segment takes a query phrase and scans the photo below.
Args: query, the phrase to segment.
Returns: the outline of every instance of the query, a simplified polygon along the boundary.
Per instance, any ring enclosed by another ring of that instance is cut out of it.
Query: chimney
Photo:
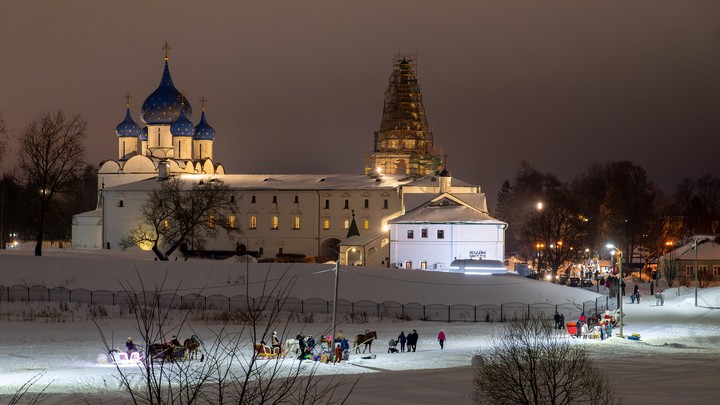
[[[161,160],[158,165],[158,180],[162,180],[167,179],[170,173],[169,163],[165,160]]]

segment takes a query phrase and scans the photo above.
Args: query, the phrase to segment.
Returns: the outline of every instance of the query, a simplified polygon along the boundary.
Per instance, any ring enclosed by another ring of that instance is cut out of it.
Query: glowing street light
[[[613,250],[612,254],[617,254],[617,258],[619,271],[618,293],[619,325],[619,337],[623,338],[623,310],[622,306],[623,302],[621,292],[622,288],[621,285],[623,281],[622,270],[622,251],[614,246],[613,244],[607,244],[607,248]]]
[[[543,202],[539,201],[541,202],[537,202],[535,206],[537,210],[542,210],[544,206]]]

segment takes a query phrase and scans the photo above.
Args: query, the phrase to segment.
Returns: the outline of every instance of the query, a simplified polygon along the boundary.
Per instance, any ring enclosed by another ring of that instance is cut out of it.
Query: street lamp
[[[693,248],[695,251],[694,279],[695,299],[695,305],[697,308],[698,304],[698,241],[696,238],[694,242]]]
[[[622,251],[611,244],[609,244],[605,247],[614,251],[617,255],[619,272],[618,295],[619,322],[619,337],[623,338],[623,310],[622,306],[623,302],[621,292],[621,285],[623,281],[622,272]]]
[[[330,358],[334,363],[335,357],[335,349],[336,329],[337,321],[336,323],[337,309],[337,302],[339,274],[339,265],[340,259],[338,256],[335,266],[334,289],[333,309],[332,320],[332,336],[330,344],[331,350]]]

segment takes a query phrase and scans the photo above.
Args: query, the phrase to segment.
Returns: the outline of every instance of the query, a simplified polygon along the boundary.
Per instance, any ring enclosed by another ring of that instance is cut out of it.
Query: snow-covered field
[[[720,290],[720,286],[699,291],[699,307],[694,307],[694,290],[682,288],[667,289],[665,306],[655,306],[655,299],[649,299],[648,284],[642,283],[645,298],[638,304],[631,304],[628,296],[625,300],[625,334],[640,333],[641,341],[614,338],[607,340],[572,340],[577,344],[587,345],[596,364],[607,372],[623,402],[636,404],[717,403],[720,393],[717,382],[720,377],[720,309]],[[303,362],[303,368],[317,367],[320,374],[347,374],[349,379],[364,374],[349,402],[353,404],[423,404],[470,403],[472,380],[471,357],[475,353],[491,349],[492,340],[502,325],[490,323],[449,323],[371,319],[368,324],[344,324],[339,327],[349,336],[370,329],[378,331],[378,341],[373,346],[375,360],[352,356],[350,362],[334,366],[310,362]],[[24,383],[39,373],[44,373],[36,387],[48,385],[46,403],[123,403],[128,400],[118,388],[116,368],[98,363],[98,356],[105,351],[95,325],[88,321],[57,323],[0,321],[0,402],[4,402]],[[175,288],[180,281],[185,291],[210,287],[213,294],[235,295],[244,283],[245,265],[231,262],[196,261],[161,263],[152,261],[150,253],[106,252],[46,252],[42,258],[32,257],[32,250],[0,251],[0,284],[119,290],[119,283],[135,283],[140,273],[146,287],[161,283],[167,273],[166,287]],[[343,299],[452,304],[480,304],[505,302],[552,303],[580,302],[595,299],[595,292],[517,278],[498,278],[478,276],[469,279],[456,275],[400,270],[349,268],[341,274],[339,294]],[[332,265],[293,265],[290,272],[299,275],[291,295],[301,298],[332,299]],[[120,348],[127,336],[138,336],[130,319],[102,319],[99,325],[115,347]],[[415,328],[420,336],[417,353],[387,354],[387,340]],[[307,334],[320,335],[330,328],[327,316],[319,316],[310,324],[290,324],[287,335],[302,330]],[[441,328],[449,336],[444,350],[440,350],[435,338]],[[192,325],[207,340],[214,325]],[[1,302],[0,312],[22,309],[23,304]],[[250,281],[263,271],[255,268]],[[633,281],[628,278],[628,286],[632,289]],[[181,339],[190,333],[180,332]]]

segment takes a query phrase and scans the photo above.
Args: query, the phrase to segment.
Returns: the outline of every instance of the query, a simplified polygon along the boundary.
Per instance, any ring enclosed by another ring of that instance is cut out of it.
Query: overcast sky
[[[652,180],[669,193],[682,178],[717,172],[720,159],[720,1],[536,1],[283,1],[138,1],[6,1],[0,14],[1,61],[0,66],[0,109],[13,132],[41,111],[56,107],[88,120],[88,160],[94,163],[118,157],[115,127],[124,117],[124,93],[131,92],[133,117],[139,124],[141,103],[159,85],[163,63],[162,43],[170,42],[170,68],[176,87],[186,93],[194,110],[192,121],[198,123],[201,97],[207,97],[207,120],[216,129],[215,158],[231,173],[361,173],[380,122],[384,94],[395,53],[419,53],[418,76],[436,143],[448,156],[449,167],[455,177],[481,186],[493,207],[501,181],[511,177],[522,159],[567,181],[590,164],[627,158],[644,167]]]

